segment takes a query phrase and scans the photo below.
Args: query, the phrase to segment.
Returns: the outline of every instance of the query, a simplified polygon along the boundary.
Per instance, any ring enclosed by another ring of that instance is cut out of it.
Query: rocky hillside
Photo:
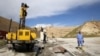
[[[10,20],[6,18],[0,16],[0,30],[5,31],[9,32],[7,31],[9,31]],[[18,28],[19,24],[16,22],[12,20],[11,31],[16,31]],[[27,27],[25,28],[32,29],[28,27]]]
[[[76,28],[64,36],[67,37],[75,37],[77,33],[77,32],[81,31],[82,32],[84,36],[89,37],[95,37],[93,36],[97,37],[95,36],[100,36],[100,21],[91,21],[87,22],[80,26]]]
[[[53,37],[51,36],[58,37],[63,37],[70,32],[75,28],[77,27],[59,27],[51,26],[49,27],[45,27],[44,29],[46,30],[48,38],[49,37]],[[37,28],[39,32],[39,30],[42,28]]]
[[[46,28],[47,32],[47,35],[50,37],[54,36],[55,37],[63,37],[74,29],[76,27],[48,27],[50,28]]]
[[[100,33],[100,21],[93,21],[85,23],[81,29],[82,32],[88,35],[92,34],[96,34]]]
[[[10,20],[3,17],[0,17],[0,30],[7,31],[9,30]],[[15,31],[18,27],[18,23],[13,21],[12,23],[11,30],[11,31]]]

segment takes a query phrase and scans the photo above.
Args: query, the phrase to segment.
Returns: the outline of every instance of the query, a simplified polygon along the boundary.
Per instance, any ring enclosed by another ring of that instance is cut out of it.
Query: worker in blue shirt
[[[80,31],[79,33],[78,31],[77,38],[78,47],[82,47],[84,42],[83,36]]]

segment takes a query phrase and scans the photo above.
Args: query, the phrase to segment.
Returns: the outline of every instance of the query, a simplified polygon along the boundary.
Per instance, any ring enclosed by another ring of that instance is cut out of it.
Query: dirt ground
[[[42,54],[38,55],[41,56],[73,56],[73,55],[67,54],[69,53],[62,54],[60,53],[56,54],[55,55],[54,50],[50,50],[50,48],[53,48],[55,46],[61,46],[65,48],[66,50],[71,51],[69,52],[75,55],[74,56],[99,56],[100,56],[100,37],[94,37],[90,38],[84,38],[85,43],[84,41],[84,43],[83,50],[80,50],[76,49],[77,45],[77,39],[75,38],[62,38],[48,39],[48,41],[46,49],[43,50]],[[26,53],[21,53],[10,50],[9,51],[7,47],[3,47],[5,48],[1,48],[0,51],[0,56],[34,56],[35,53],[34,52]]]
[[[93,37],[91,38],[84,38],[84,44],[83,48],[84,52],[76,49],[75,47],[77,47],[77,39],[75,38],[68,38],[62,39],[58,38],[57,41],[60,43],[58,44],[69,50],[73,53],[76,54],[77,56],[81,56],[80,55],[83,56],[100,56],[100,37]],[[77,54],[81,53],[82,54],[78,55]]]

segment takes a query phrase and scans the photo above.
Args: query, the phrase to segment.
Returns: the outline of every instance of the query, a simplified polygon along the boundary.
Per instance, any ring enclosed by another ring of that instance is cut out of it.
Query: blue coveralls
[[[77,38],[78,46],[83,46],[83,41],[84,43],[83,36],[82,34],[81,34],[77,34]]]

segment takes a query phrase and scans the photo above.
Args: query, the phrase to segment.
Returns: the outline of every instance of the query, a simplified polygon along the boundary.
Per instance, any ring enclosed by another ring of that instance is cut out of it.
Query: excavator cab
[[[31,30],[26,30],[20,29],[19,31],[18,29],[17,36],[18,36],[17,39],[20,40],[30,40],[31,35],[29,34],[31,34],[30,31]]]
[[[20,40],[24,40],[28,41],[33,40],[36,38],[36,33],[34,32],[29,31],[31,30],[24,29],[20,29],[19,31],[18,29],[17,36],[18,36],[17,39]]]

